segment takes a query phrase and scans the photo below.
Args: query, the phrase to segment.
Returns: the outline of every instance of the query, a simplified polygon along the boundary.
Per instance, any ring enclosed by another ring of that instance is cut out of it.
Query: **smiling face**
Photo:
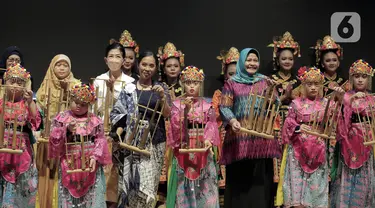
[[[107,65],[111,72],[116,72],[120,71],[122,66],[124,62],[124,60],[122,52],[117,48],[116,48],[109,51],[107,57],[105,57],[105,61]]]
[[[250,52],[247,57],[245,61],[245,67],[247,72],[251,75],[255,74],[259,68],[260,63],[259,62],[258,56],[255,53],[251,52]]]
[[[21,62],[21,60],[19,56],[15,54],[11,55],[10,55],[6,61],[6,68],[8,68],[13,65],[18,64],[22,63]]]
[[[154,57],[152,56],[147,56],[143,58],[142,59],[139,64],[140,79],[143,80],[147,80],[152,78],[156,72],[156,61]]]
[[[135,53],[133,49],[129,48],[125,48],[125,54],[126,54],[123,66],[125,70],[129,71],[130,70],[131,70],[135,62]]]
[[[323,56],[322,65],[322,66],[326,71],[334,73],[337,69],[339,67],[340,63],[339,59],[336,53],[332,52],[328,52]]]
[[[281,51],[277,60],[281,70],[290,71],[292,68],[294,64],[294,58],[293,53],[289,50],[285,50]]]

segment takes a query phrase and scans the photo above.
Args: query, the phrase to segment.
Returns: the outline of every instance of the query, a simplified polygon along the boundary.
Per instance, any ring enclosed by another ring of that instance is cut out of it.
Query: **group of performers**
[[[9,47],[0,60],[2,82],[0,88],[0,207],[36,207],[40,208],[107,207],[135,208],[162,207],[190,208],[249,207],[337,207],[375,207],[375,191],[374,140],[375,125],[373,109],[375,98],[371,91],[371,82],[374,71],[370,64],[361,59],[354,62],[349,69],[349,80],[345,80],[338,75],[343,49],[329,35],[317,41],[315,48],[315,60],[313,64],[300,67],[296,75],[292,73],[295,59],[300,56],[300,46],[288,31],[268,45],[273,48],[274,72],[270,77],[260,73],[260,54],[255,48],[246,48],[241,51],[234,47],[220,53],[222,89],[217,89],[212,97],[202,95],[206,73],[196,66],[185,66],[185,54],[169,42],[155,53],[151,51],[139,52],[139,46],[126,29],[118,40],[112,39],[106,49],[104,59],[108,68],[106,72],[92,79],[89,85],[74,77],[70,58],[63,54],[56,55],[52,60],[42,83],[34,96],[31,75],[24,67],[22,52],[16,46]]]

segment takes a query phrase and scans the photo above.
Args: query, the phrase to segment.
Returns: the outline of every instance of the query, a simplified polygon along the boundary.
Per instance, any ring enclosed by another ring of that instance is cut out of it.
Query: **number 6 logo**
[[[359,41],[361,36],[361,19],[359,14],[354,12],[337,12],[332,14],[331,19],[331,36],[336,42],[353,43]]]

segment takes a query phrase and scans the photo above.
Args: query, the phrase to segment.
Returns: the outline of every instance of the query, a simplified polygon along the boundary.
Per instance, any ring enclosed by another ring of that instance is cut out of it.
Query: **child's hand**
[[[76,128],[76,122],[74,119],[73,121],[69,123],[68,128],[68,130],[74,134],[75,134]]]
[[[69,81],[66,79],[62,80],[60,80],[60,85],[62,89],[67,90]]]
[[[33,99],[33,92],[30,90],[25,90],[24,94],[24,98],[27,102],[28,104],[32,103]]]
[[[90,167],[90,172],[94,172],[95,170],[96,164],[96,160],[94,158],[90,158],[89,169]]]

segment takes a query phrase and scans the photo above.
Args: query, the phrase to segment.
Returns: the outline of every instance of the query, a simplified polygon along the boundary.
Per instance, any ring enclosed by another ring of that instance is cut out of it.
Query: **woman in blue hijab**
[[[273,158],[280,158],[281,154],[281,148],[276,140],[266,139],[254,136],[241,132],[240,128],[248,125],[250,117],[248,102],[250,92],[260,95],[264,95],[268,87],[273,83],[269,78],[259,73],[260,57],[259,53],[256,49],[250,48],[246,48],[241,51],[239,60],[236,66],[236,75],[226,82],[223,89],[220,110],[223,122],[230,124],[226,128],[226,134],[223,146],[223,154],[220,160],[223,165],[226,165],[226,185],[224,201],[224,207],[249,208],[249,207],[264,208],[273,207],[274,198],[276,191],[276,187],[273,181]],[[261,108],[256,106],[255,110]],[[276,91],[274,91],[275,96],[277,97]]]

